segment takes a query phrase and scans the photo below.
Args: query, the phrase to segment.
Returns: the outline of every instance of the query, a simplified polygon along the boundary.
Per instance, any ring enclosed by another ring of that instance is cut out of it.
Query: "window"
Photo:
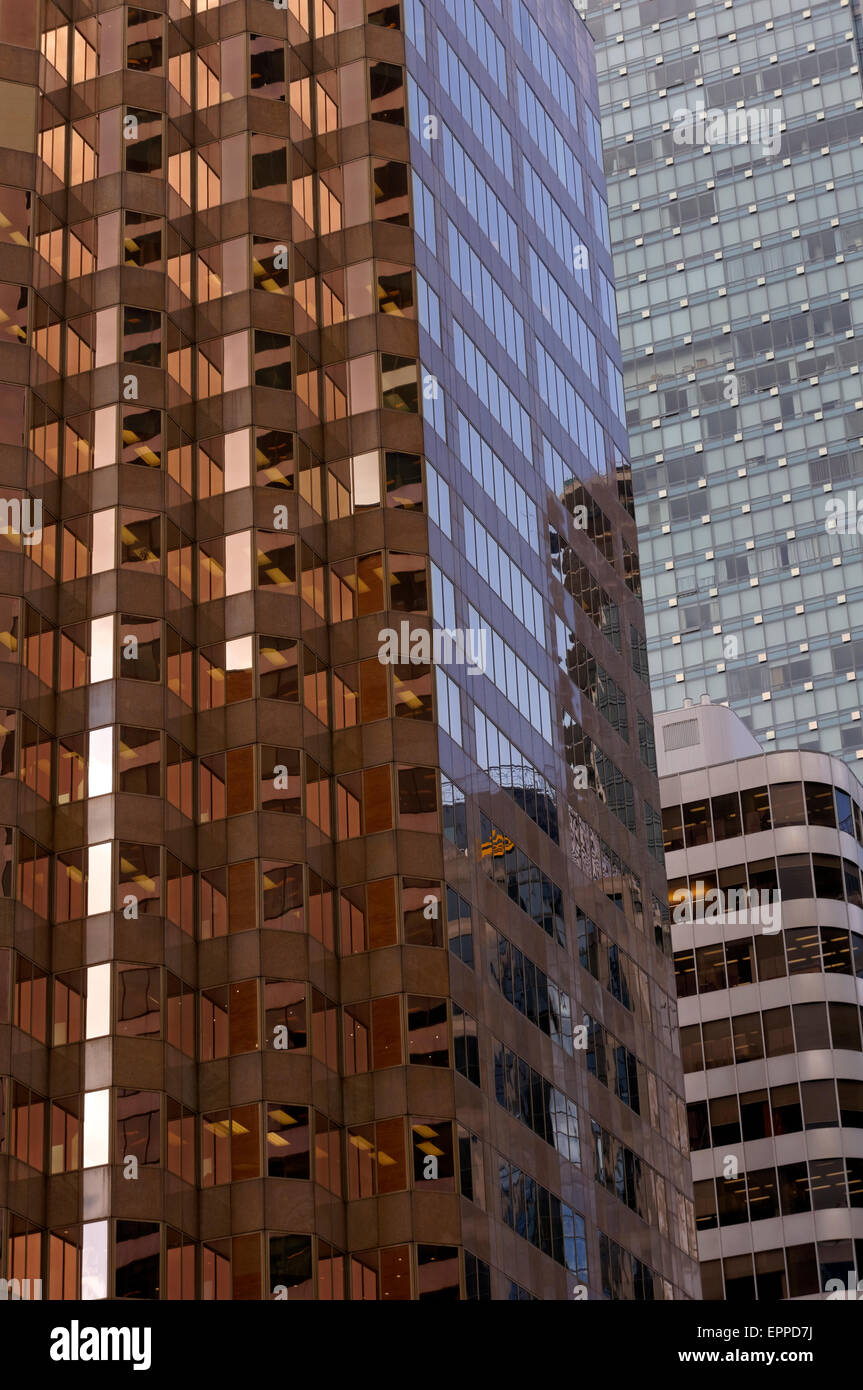
[[[737,1144],[741,1139],[741,1130],[737,1095],[713,1098],[709,1103],[710,1119],[710,1130],[713,1146]]]
[[[748,1175],[748,1194],[751,1221],[770,1218],[779,1215],[779,1205],[777,1187],[776,1171],[773,1167],[760,1170],[750,1171]]]
[[[437,797],[437,774],[435,768],[402,766],[398,768],[399,827],[403,828],[435,832],[438,828]]]
[[[271,1177],[306,1179],[310,1178],[310,1141],[309,1110],[303,1106],[276,1105],[265,1102],[267,1175]]]
[[[851,943],[848,933],[840,928],[820,926],[821,949],[823,958],[823,970],[828,971],[833,971],[850,975],[854,973],[851,955]]]
[[[812,872],[808,854],[778,856],[779,888],[784,902],[802,898],[811,898],[813,894]],[[840,891],[839,897],[844,896]]]
[[[163,71],[162,17],[156,13],[130,6],[127,12],[127,33],[126,66],[136,71],[158,73]]]
[[[767,787],[763,786],[740,791],[744,834],[752,834],[771,829],[770,806]]]
[[[755,1091],[742,1093],[739,1097],[742,1138],[744,1142],[772,1136],[770,1107],[766,1088]]]
[[[797,1083],[770,1088],[771,1107],[774,1135],[780,1135],[802,1131],[802,1113]]]
[[[162,117],[160,113],[129,107],[124,118],[124,137],[126,130],[130,132],[129,137],[124,138],[126,171],[146,174],[163,172],[162,135]]]
[[[714,833],[714,837],[717,841],[737,836],[742,833],[740,802],[739,793],[735,791],[729,794],[712,798],[712,813]]]
[[[819,933],[816,927],[788,928],[785,933],[786,951],[789,975],[821,972],[821,954]]]
[[[286,391],[291,389],[291,337],[287,335],[254,329],[254,377],[255,385]]]
[[[852,836],[855,834],[853,808],[854,804],[848,794],[836,788],[835,793],[839,829]]]
[[[153,310],[129,307],[123,307],[123,362],[159,367],[162,363],[162,317],[160,312]]]
[[[159,1093],[144,1092],[135,1090],[119,1089],[116,1098],[116,1161],[122,1163],[130,1156],[134,1157],[141,1166],[153,1166],[161,1164],[161,1098]]]
[[[695,971],[695,964],[694,953],[690,950],[675,953],[674,958],[676,984],[678,998],[692,997],[697,993],[697,979]]]
[[[681,1027],[680,1032],[681,1053],[683,1064],[684,1072],[689,1073],[704,1070],[704,1056],[703,1052],[700,1025],[694,1025]]]
[[[741,940],[732,942],[727,942],[725,947],[728,987],[731,988],[753,982],[755,978],[755,965],[753,945],[752,940]]]
[[[728,1065],[734,1061],[734,1053],[730,1025],[730,1021],[726,1018],[703,1023],[703,1031],[705,1058],[705,1065],[708,1069]]]
[[[830,1047],[830,1040],[826,1005],[820,1002],[808,1004],[796,1004],[792,1006],[793,1010],[797,1050],[826,1049]]]
[[[269,532],[257,532],[257,568],[259,588],[278,587],[284,593],[296,593],[296,542],[277,533]]]
[[[694,1203],[696,1227],[699,1232],[717,1227],[715,1180],[711,1179],[694,1182]]]
[[[766,1056],[771,1057],[783,1055],[793,1052],[794,1044],[791,1028],[791,1016],[788,1007],[781,1007],[763,1011],[763,1020],[766,1051]]]
[[[808,1130],[835,1126],[838,1121],[835,1088],[833,1078],[816,1081],[802,1081],[801,1086],[804,1127]]]
[[[441,1191],[455,1191],[455,1172],[452,1122],[424,1121],[413,1121],[411,1125],[411,1141],[413,1156],[413,1180],[415,1186]]]
[[[419,408],[418,383],[418,365],[415,359],[383,353],[380,360],[382,403],[384,408],[416,413]]]
[[[710,1148],[711,1144],[710,1129],[708,1117],[708,1106],[706,1101],[690,1103],[687,1107],[688,1130],[690,1150],[694,1152]]]
[[[408,178],[408,166],[404,163],[374,159],[373,165],[374,209],[376,220],[390,222],[407,227],[410,223],[410,202]]]
[[[774,828],[805,824],[803,786],[799,783],[790,783],[772,784],[770,788],[770,797]]]
[[[297,864],[285,864],[263,861],[261,868],[263,915],[263,926],[271,929],[302,930],[304,896],[302,866]]]
[[[843,867],[842,862],[837,856],[815,853],[813,857],[814,889],[816,897],[841,901],[845,898]]]
[[[735,1061],[739,1064],[762,1057],[764,1053],[762,1035],[761,1016],[758,1012],[744,1015],[737,1015],[732,1020],[735,1057]]]
[[[123,415],[121,435],[122,441],[122,462],[161,468],[162,439],[162,415],[160,409],[133,410]]]
[[[446,1000],[408,995],[408,1036],[409,1060],[411,1064],[428,1066],[445,1067],[449,1065],[449,1045]]]
[[[402,878],[402,908],[403,938],[406,944],[438,947],[443,945],[443,935],[444,927],[442,917],[441,888],[439,881],[407,878]]]
[[[480,1065],[477,1026],[476,1020],[453,1001],[452,1009],[453,1039],[453,1053],[455,1069],[474,1085],[480,1086]]]
[[[283,41],[267,36],[251,34],[249,46],[250,52],[250,91],[253,96],[268,98],[272,100],[284,101],[286,96],[285,83],[285,55]]]
[[[723,943],[719,942],[713,945],[704,947],[698,947],[695,952],[698,986],[698,993],[707,993],[727,988]]]
[[[839,1003],[831,1001],[828,1005],[832,1045],[834,1049],[844,1049],[857,1052],[861,1051],[859,1013],[856,1005]]]
[[[786,976],[786,965],[782,934],[770,935],[761,934],[755,938],[755,947],[759,982]]]
[[[839,1078],[837,1082],[840,1118],[840,1124],[844,1127],[863,1128],[863,1081]]]
[[[122,1036],[159,1038],[161,1031],[161,972],[159,967],[152,967],[118,964],[117,969],[117,1017],[116,1032]]]
[[[663,840],[665,853],[670,853],[684,848],[682,809],[679,805],[664,808],[662,812]]]
[[[160,1246],[161,1240],[159,1223],[117,1220],[116,1225],[116,1244],[114,1257],[115,1279],[114,1297],[124,1298],[154,1300],[160,1297]]]
[[[813,825],[819,825],[834,828],[836,824],[836,816],[833,799],[833,789],[831,785],[806,782],[805,787],[805,793],[808,824]]]
[[[382,61],[370,64],[369,71],[370,110],[372,120],[403,126],[405,122],[404,71],[400,66]]]
[[[809,1183],[813,1211],[826,1210],[848,1206],[848,1196],[846,1187],[845,1164],[842,1159],[809,1159]]]
[[[301,751],[297,749],[284,748],[262,745],[261,750],[260,775],[260,802],[262,810],[283,812],[298,815],[302,813]]]
[[[287,202],[289,195],[288,168],[288,147],[285,140],[261,134],[251,134],[250,140],[251,195],[281,202]]]
[[[734,1179],[727,1179],[720,1177],[716,1179],[719,1226],[725,1226],[745,1223],[748,1219],[746,1178],[742,1176]]]

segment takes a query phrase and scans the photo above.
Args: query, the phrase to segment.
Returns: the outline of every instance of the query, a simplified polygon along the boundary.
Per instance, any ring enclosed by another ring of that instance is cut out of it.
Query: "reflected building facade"
[[[742,1301],[855,1296],[863,1254],[863,1042],[861,1038],[861,981],[863,977],[863,808],[854,769],[825,754],[793,750],[766,753],[732,710],[706,703],[656,715],[658,754],[697,1222],[704,1299]]]
[[[50,1298],[329,1299],[673,1298],[699,1294],[636,543],[631,504],[591,38],[568,0],[338,0],[101,6],[46,0],[0,13],[1,468],[8,522],[0,547],[3,867],[0,923],[0,1276],[41,1282]],[[439,629],[466,633],[433,662],[428,637]]]

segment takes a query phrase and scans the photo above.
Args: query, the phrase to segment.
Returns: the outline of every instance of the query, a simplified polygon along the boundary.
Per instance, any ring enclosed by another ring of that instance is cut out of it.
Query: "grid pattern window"
[[[544,610],[540,592],[530,581],[516,563],[468,508],[463,507],[466,555],[467,559],[495,593],[529,632],[541,642],[544,631]]]
[[[500,513],[528,542],[536,553],[540,553],[536,505],[512,473],[465,415],[459,410],[457,419],[458,431],[458,451],[461,462],[496,505]]]
[[[607,466],[604,431],[601,424],[576,390],[569,378],[546,350],[540,340],[536,339],[537,368],[540,394],[554,417],[560,420],[564,427],[577,442],[579,448],[593,470],[604,474]]]
[[[516,446],[528,459],[532,458],[531,428],[529,416],[515,395],[459,323],[453,320],[456,367],[472,390]]]
[[[552,740],[551,707],[548,689],[542,684],[510,644],[505,641],[486,621],[473,606],[468,606],[469,624],[472,631],[485,633],[486,664],[485,673],[508,700],[550,745]]]
[[[589,252],[563,208],[524,154],[522,160],[522,169],[526,207],[532,218],[568,270],[575,268],[583,272],[578,276],[578,282],[586,294],[591,298],[589,267]],[[575,199],[580,211],[584,212],[583,194],[579,186],[576,192]]]
[[[470,127],[474,135],[498,167],[509,184],[514,185],[513,168],[512,139],[492,106],[442,33],[438,30],[438,72],[441,85]]]
[[[413,171],[412,175],[415,231],[431,252],[435,256],[437,246],[434,209],[435,204],[433,196],[417,173]]]
[[[520,275],[517,225],[493,189],[447,125],[442,125],[441,132],[444,174],[447,182],[518,280]]]
[[[537,147],[554,171],[569,195],[581,205],[580,193],[583,200],[582,171],[575,154],[564,138],[563,133],[551,116],[529,82],[518,69],[515,77],[520,114]]]
[[[500,344],[522,371],[526,370],[525,334],[523,319],[475,250],[450,220],[448,224],[448,239],[450,274],[453,281]]]
[[[584,373],[598,390],[600,386],[596,338],[554,276],[532,248],[529,248],[529,262],[531,289],[534,301],[561,341],[573,355]]]
[[[444,8],[454,20],[471,47],[504,96],[507,94],[506,63],[504,47],[474,0],[443,0]]]
[[[516,30],[521,44],[530,55],[535,67],[542,75],[547,86],[576,129],[578,128],[578,117],[575,85],[536,20],[522,0],[515,0],[513,5]]]

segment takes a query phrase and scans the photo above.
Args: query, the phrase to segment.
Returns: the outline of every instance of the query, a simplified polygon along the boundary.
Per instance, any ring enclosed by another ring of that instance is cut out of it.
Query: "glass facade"
[[[858,679],[863,597],[857,482],[861,471],[859,353],[855,334],[861,318],[860,136],[863,129],[859,4],[778,5],[766,0],[702,3],[685,0],[597,0],[587,5],[599,66],[611,223],[654,702],[658,709],[677,708],[684,696],[729,702],[765,746],[821,749],[856,764],[863,756]]]
[[[39,1280],[50,1298],[255,1300],[661,1299],[697,1297],[698,1279],[656,777],[592,43],[570,1],[290,0],[102,7],[96,15],[44,0],[0,15],[0,115],[8,143],[0,155],[0,455],[9,533],[0,538],[3,860],[0,877],[0,1277]]]

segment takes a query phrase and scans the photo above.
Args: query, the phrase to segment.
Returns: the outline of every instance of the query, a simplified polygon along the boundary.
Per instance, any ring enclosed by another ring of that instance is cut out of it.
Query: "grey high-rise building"
[[[0,474],[8,533],[0,537],[0,1276],[59,1299],[665,1299],[699,1295],[635,526],[631,504],[593,45],[570,0],[152,0],[152,6],[34,0],[0,6]]]
[[[860,210],[863,121],[860,4],[748,0],[592,0],[587,9],[597,47],[624,370],[654,704],[675,709],[684,697],[728,701],[765,747],[820,749],[855,763],[863,757],[858,671],[863,669],[863,450],[863,395],[859,373],[863,311],[863,221]]]

